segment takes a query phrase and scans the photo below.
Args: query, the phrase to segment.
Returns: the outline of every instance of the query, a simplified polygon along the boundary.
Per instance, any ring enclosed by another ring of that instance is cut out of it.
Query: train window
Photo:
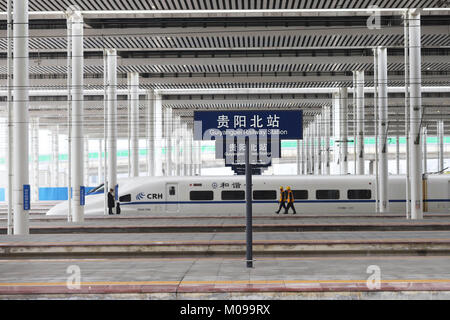
[[[348,199],[371,199],[371,190],[367,189],[362,189],[360,190],[349,190],[347,191]]]
[[[235,190],[231,191],[222,191],[221,194],[222,200],[244,200],[245,198],[245,191],[241,190]]]
[[[119,202],[131,202],[131,194],[126,194],[128,195],[124,195],[119,198]]]
[[[308,199],[308,190],[293,190],[293,195],[295,200],[306,199]]]
[[[214,199],[214,195],[213,191],[190,191],[190,200],[212,200]]]
[[[256,200],[272,200],[277,198],[277,194],[275,190],[257,190],[253,191],[253,199]]]
[[[339,199],[340,193],[339,195],[339,190],[316,190],[316,199]]]
[[[175,196],[175,187],[174,186],[170,186],[169,191],[169,195],[173,196],[174,194]]]

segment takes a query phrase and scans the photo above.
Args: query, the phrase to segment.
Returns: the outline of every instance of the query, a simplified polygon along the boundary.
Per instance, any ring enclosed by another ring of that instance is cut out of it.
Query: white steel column
[[[422,157],[420,143],[420,129],[422,118],[421,83],[421,47],[420,14],[418,10],[413,10],[409,12],[409,41],[410,71],[410,151],[411,159],[410,168],[411,190],[411,219],[423,219],[422,176]]]
[[[324,174],[326,175],[330,175],[330,134],[331,130],[330,129],[331,122],[330,115],[331,117],[330,111],[330,107],[326,106],[323,109],[324,136],[325,138],[324,149],[325,153],[324,158],[325,158],[324,163]]]
[[[84,66],[83,49],[83,19],[80,11],[75,11],[70,14],[68,21],[71,25],[72,59],[72,81],[71,86],[72,94],[71,139],[71,185],[73,198],[72,202],[71,213],[73,222],[80,222],[84,221],[84,206],[80,206],[80,188],[83,184],[84,173],[83,168],[83,145],[84,141],[83,132],[83,70]]]
[[[130,117],[129,121],[130,127],[130,176],[135,177],[139,176],[139,96],[138,92],[139,86],[139,74],[136,72],[128,73],[128,84],[130,95],[130,106],[129,104],[130,112]]]
[[[84,186],[88,186],[89,184],[89,148],[88,137],[86,137],[84,143]]]
[[[13,39],[12,34],[12,0],[7,0],[7,135],[8,139],[7,144],[7,172],[8,176],[7,185],[7,194],[6,199],[8,207],[7,210],[7,234],[9,235],[13,234],[13,184],[13,123],[12,96],[13,82],[12,84],[13,77],[11,68],[12,66],[12,43]]]
[[[162,106],[162,99],[161,95],[157,92],[155,92],[154,97],[154,110],[153,115],[154,119],[153,124],[153,137],[154,145],[153,154],[154,176],[163,176],[163,170],[162,163],[163,165],[162,151],[163,141],[162,132],[163,116],[162,118],[163,113]]]
[[[173,176],[173,157],[172,153],[173,145],[173,136],[172,138],[173,132],[172,133],[173,123],[173,113],[171,108],[166,106],[165,111],[165,124],[164,122],[165,127],[165,131],[166,153],[166,170],[165,175],[168,176]]]
[[[103,180],[103,172],[102,174],[103,168],[102,169],[103,165],[102,153],[103,149],[102,144],[102,139],[98,139],[98,157],[97,162],[98,160],[97,167],[97,175],[98,177],[97,184],[100,185],[102,180]]]
[[[340,117],[339,121],[340,129],[340,136],[339,140],[340,140],[339,152],[340,174],[346,175],[348,172],[348,121],[347,117],[348,109],[348,92],[347,88],[339,88],[339,109]]]
[[[311,121],[307,129],[308,133],[308,151],[309,159],[308,164],[309,162],[309,167],[308,174],[314,175],[314,159],[313,132],[313,125],[314,127],[313,121]]]
[[[34,118],[31,122],[31,135],[32,163],[31,170],[32,174],[31,185],[31,200],[35,202],[39,200],[39,120]]]
[[[444,166],[444,121],[442,120],[438,120],[437,123],[437,131],[438,151],[438,171],[443,174]]]
[[[301,152],[301,140],[297,140],[297,155],[296,159],[297,175],[300,175],[301,173],[301,165],[302,161]]]
[[[322,176],[323,172],[322,153],[322,127],[321,123],[322,121],[322,117],[320,113],[316,117],[316,127],[317,147],[317,165],[318,163],[317,174]]]
[[[333,158],[336,166],[340,168],[340,162],[339,158],[340,154],[340,143],[338,142],[340,139],[340,108],[339,93],[335,91],[332,95],[332,102],[333,122],[333,126],[334,148],[334,156]]]
[[[399,133],[399,126],[397,125],[396,143],[396,165],[397,175],[401,174],[400,173],[400,145],[399,138],[400,140]]]
[[[174,152],[175,156],[175,160],[176,176],[180,176],[184,174],[182,166],[182,155],[181,157],[182,151],[182,143],[183,135],[180,116],[176,116],[175,119],[175,127],[173,131],[174,131],[175,141],[175,150]]]
[[[425,126],[423,127],[422,127],[423,145],[422,144],[423,162],[423,173],[426,174],[427,174],[427,127]]]
[[[51,133],[52,141],[52,166],[51,175],[52,179],[51,180],[51,184],[54,188],[59,186],[59,133],[59,125],[58,127],[57,125]]]
[[[14,1],[13,16],[14,25],[13,34],[13,70],[14,74],[13,83],[14,90],[13,113],[13,132],[14,146],[12,155],[13,165],[13,187],[14,235],[24,235],[29,234],[29,215],[28,210],[24,210],[23,194],[24,186],[29,184],[29,177],[28,158],[29,152],[28,148],[29,144],[28,140],[29,110],[29,72],[28,68],[29,64],[28,49],[28,0],[18,0]]]
[[[154,90],[149,90],[146,97],[147,101],[146,105],[147,117],[147,176],[155,176],[155,166],[154,162],[155,148],[155,135],[154,131],[155,123],[155,112],[154,101],[155,97],[153,91]]]
[[[374,128],[375,133],[374,137],[375,143],[375,199],[375,212],[379,214],[379,156],[378,152],[379,138],[379,128],[378,117],[379,113],[378,102],[379,96],[378,92],[379,88],[378,77],[378,49],[373,47],[372,51],[374,56],[374,62],[373,66],[374,74],[373,78],[374,80],[374,98],[373,102],[374,110]]]
[[[193,145],[193,129],[188,126],[188,130],[187,134],[188,138],[188,151],[187,149],[188,155],[188,174],[189,176],[193,176],[193,153],[192,149]]]
[[[182,131],[183,135],[182,142],[182,157],[183,171],[183,175],[186,176],[187,176],[189,171],[188,158],[188,138],[189,140],[188,133],[187,124],[188,123],[184,122],[182,124]]]
[[[117,183],[117,53],[116,49],[106,49],[107,57],[107,117],[106,121],[107,131],[106,149],[107,165],[105,169],[106,173],[105,194],[111,189],[115,190]]]
[[[364,138],[364,132],[365,128],[364,121],[364,71],[356,71],[356,121],[356,141],[353,143],[356,143],[356,174],[363,175],[365,171]]]
[[[307,174],[307,162],[306,143],[306,131],[304,127],[303,132],[303,140],[302,138],[301,143],[302,151],[301,149],[302,154],[301,156],[302,160],[301,167],[301,174],[303,175]]]
[[[378,47],[378,72],[379,100],[378,104],[379,108],[379,138],[380,136],[378,155],[379,153],[379,181],[380,195],[379,199],[380,203],[380,213],[389,212],[388,182],[388,171],[387,128],[387,114],[388,97],[387,86],[387,49],[384,47]]]

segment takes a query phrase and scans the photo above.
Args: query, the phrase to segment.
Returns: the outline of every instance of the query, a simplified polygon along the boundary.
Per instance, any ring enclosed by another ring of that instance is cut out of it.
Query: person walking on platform
[[[292,208],[293,210],[293,214],[296,214],[296,211],[294,205],[294,198],[293,193],[290,187],[288,186],[286,189],[287,194],[286,199],[287,197],[287,203],[288,203],[286,208],[284,214],[288,214],[289,208]]]
[[[108,203],[109,215],[113,215],[113,209],[115,206],[115,201],[113,193],[114,192],[113,189],[109,189],[111,190],[108,193]]]
[[[280,190],[279,207],[277,212],[276,210],[276,212],[278,215],[280,211],[283,207],[286,211],[286,204],[285,206],[286,198],[286,194],[283,188],[283,187],[280,186]]]

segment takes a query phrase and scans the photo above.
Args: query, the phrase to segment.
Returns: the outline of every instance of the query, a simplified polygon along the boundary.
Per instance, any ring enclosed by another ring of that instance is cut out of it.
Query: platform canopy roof
[[[423,93],[424,122],[429,128],[429,134],[433,134],[438,119],[450,120],[450,0],[392,0],[376,1],[378,8],[370,7],[373,1],[365,0],[344,1],[328,0],[115,0],[87,1],[83,0],[29,0],[30,16],[29,44],[30,52],[30,105],[32,117],[39,117],[40,127],[66,126],[67,29],[66,10],[71,6],[77,6],[82,12],[84,20],[84,41],[85,127],[88,134],[94,136],[103,134],[103,53],[106,48],[118,49],[118,90],[119,123],[127,123],[127,72],[140,73],[140,107],[143,114],[146,106],[146,90],[155,89],[162,94],[163,105],[173,107],[183,120],[191,123],[193,110],[204,109],[238,109],[259,108],[304,110],[306,125],[325,106],[331,106],[333,93],[338,87],[353,87],[353,71],[365,70],[365,87],[373,87],[373,47],[382,46],[388,47],[388,86],[400,88],[404,86],[404,31],[402,15],[407,8],[421,8],[422,68],[422,86],[435,88]],[[404,100],[402,90],[393,90],[389,95],[389,129],[391,133],[404,132]],[[5,96],[6,84],[6,1],[0,1],[0,78],[0,96]],[[365,101],[367,135],[373,133],[373,90],[367,89]],[[353,101],[350,89],[349,106],[349,122],[353,122]],[[5,110],[5,98],[0,98],[0,109]],[[127,128],[120,130],[120,134],[127,135]],[[353,125],[349,125],[349,134],[353,134]],[[379,16],[379,28],[374,28],[376,21]]]

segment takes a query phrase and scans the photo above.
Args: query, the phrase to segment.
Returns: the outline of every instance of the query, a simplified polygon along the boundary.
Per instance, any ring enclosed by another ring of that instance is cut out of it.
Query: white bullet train
[[[245,176],[191,176],[187,177],[141,177],[119,180],[119,200],[122,214],[156,213],[209,214],[218,213],[245,214]],[[375,212],[375,176],[357,176],[353,175],[341,176],[253,176],[253,213],[272,214],[278,209],[279,187],[290,186],[294,193],[296,212],[307,213],[342,213],[346,212],[369,213]],[[450,176],[444,175],[429,175],[423,184],[424,198],[424,211],[431,212],[446,212],[450,210]],[[405,176],[389,176],[389,191],[390,212],[405,212]],[[104,203],[103,184],[91,191],[85,198],[85,215],[99,215],[104,214]],[[47,215],[67,215],[68,200],[56,205],[48,211]]]

